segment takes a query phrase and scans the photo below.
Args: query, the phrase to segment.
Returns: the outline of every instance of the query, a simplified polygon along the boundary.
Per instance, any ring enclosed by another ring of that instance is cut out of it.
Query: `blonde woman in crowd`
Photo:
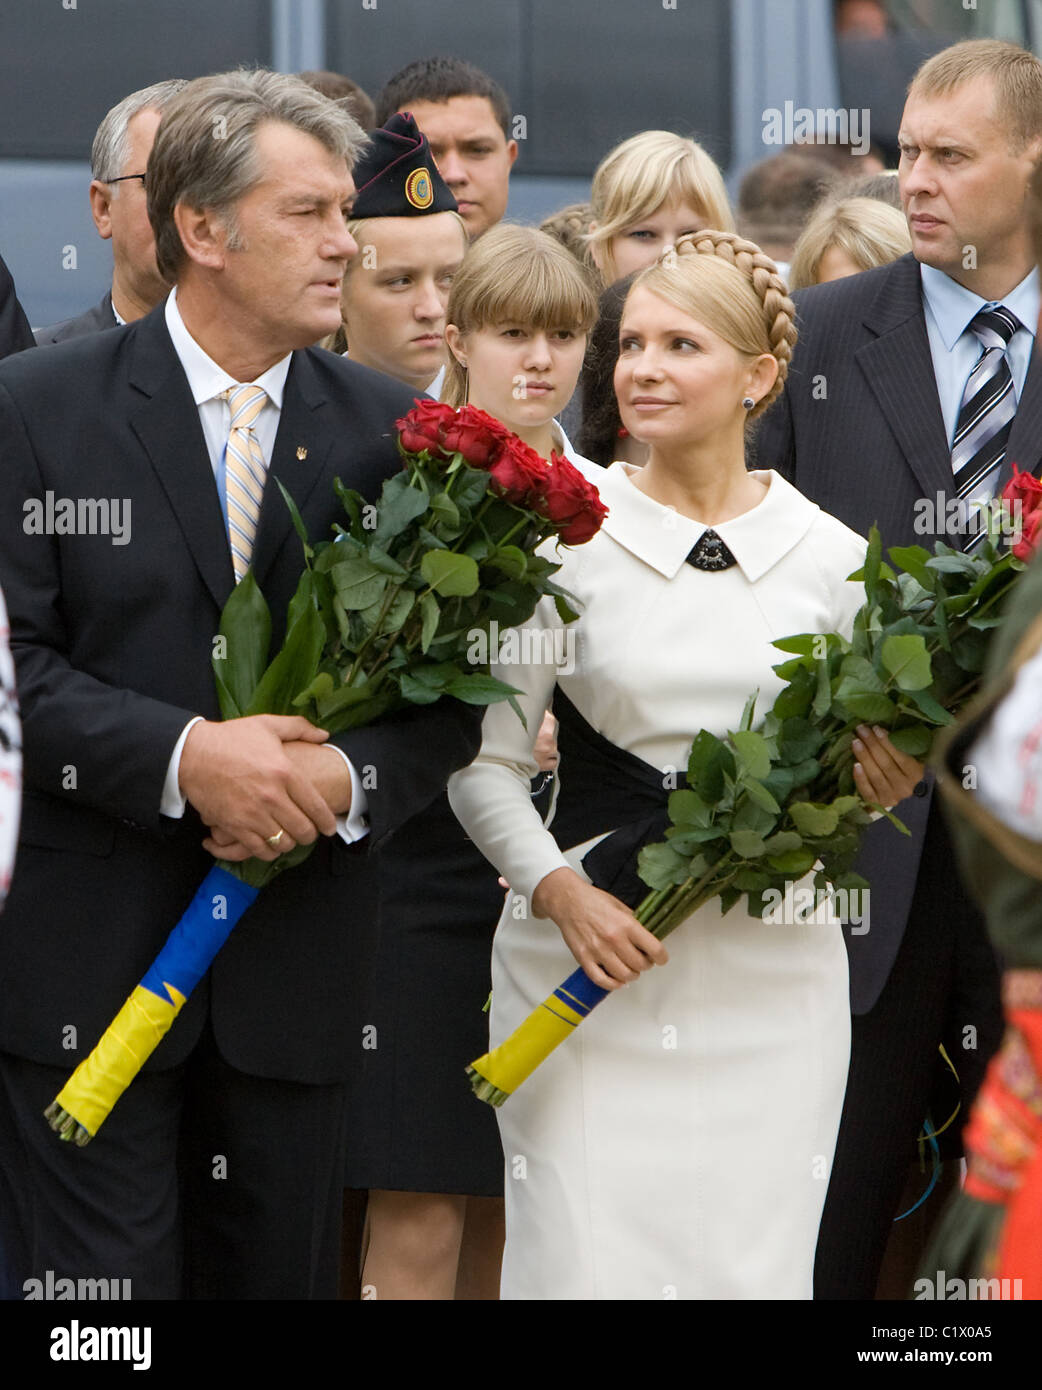
[[[664,250],[686,234],[708,227],[734,231],[734,222],[720,169],[696,141],[663,130],[644,131],[620,143],[603,159],[594,174],[591,189],[591,226],[588,236],[590,250],[605,286],[653,263]]]
[[[846,277],[896,260],[911,251],[911,241],[904,213],[878,199],[869,197],[850,197],[834,202],[826,202],[812,213],[794,249],[790,269],[790,289],[796,290]]]
[[[625,423],[650,449],[643,469],[615,461],[599,484],[610,513],[593,541],[566,556],[560,578],[582,604],[569,664],[550,659],[498,670],[519,688],[529,733],[507,707],[487,710],[479,757],[449,780],[450,802],[469,834],[511,884],[493,948],[492,1043],[499,1044],[578,963],[594,983],[612,993],[497,1111],[506,1154],[525,1156],[524,1180],[508,1181],[502,1297],[515,1299],[810,1298],[817,1231],[843,1102],[850,1032],[846,953],[838,923],[763,922],[739,902],[724,919],[717,899],[692,914],[663,947],[616,897],[592,884],[583,857],[676,786],[665,773],[686,766],[692,736],[703,726],[720,737],[739,726],[744,702],[758,688],[761,714],[782,688],[773,640],[792,632],[850,632],[862,590],[846,577],[864,561],[865,542],[771,471],[746,471],[746,426],[780,393],[795,339],[794,307],[773,264],[753,243],[708,230],[677,242],[676,254],[638,276],[623,305],[615,383]],[[560,720],[561,782],[555,816],[547,829],[530,805],[534,728],[550,699]],[[889,805],[912,790],[919,766],[869,732],[856,780],[865,796]],[[540,632],[561,627],[554,605],[542,601],[527,625]]]
[[[378,1042],[363,1058],[361,1089],[350,1112],[364,1117],[348,1144],[347,1187],[369,1189],[368,1243],[362,1273],[363,1297],[382,1299],[496,1299],[503,1243],[503,1158],[494,1113],[472,1097],[464,1066],[487,1050],[491,942],[504,897],[496,872],[466,836],[443,796],[412,821],[381,853],[382,937],[371,1016]],[[576,457],[553,419],[573,392],[596,311],[595,289],[572,255],[551,237],[532,228],[499,224],[474,243],[454,280],[448,304],[446,336],[451,352],[442,399],[457,408],[468,402],[498,419],[542,456],[564,451],[589,477],[601,471]],[[541,709],[530,727],[540,738],[527,795],[536,819],[540,769],[553,770],[557,755]]]

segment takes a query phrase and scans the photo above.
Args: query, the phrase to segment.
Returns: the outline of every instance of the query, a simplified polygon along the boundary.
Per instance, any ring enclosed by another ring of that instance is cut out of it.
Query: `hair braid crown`
[[[797,337],[795,322],[795,306],[774,261],[754,243],[733,233],[712,229],[704,229],[681,236],[674,246],[661,253],[660,264],[665,264],[671,256],[683,257],[692,255],[715,256],[738,269],[748,280],[762,305],[769,349],[779,363],[778,376],[772,388],[748,414],[751,419],[763,413],[782,391]]]

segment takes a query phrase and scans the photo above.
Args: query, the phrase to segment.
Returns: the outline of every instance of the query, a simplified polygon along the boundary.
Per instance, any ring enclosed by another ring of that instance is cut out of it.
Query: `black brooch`
[[[705,571],[719,571],[727,569],[737,564],[737,560],[725,543],[712,529],[706,529],[686,558],[686,562],[697,569]]]

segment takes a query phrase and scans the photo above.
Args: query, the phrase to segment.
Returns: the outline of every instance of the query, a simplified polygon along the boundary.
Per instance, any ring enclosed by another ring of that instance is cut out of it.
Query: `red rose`
[[[1004,489],[1002,495],[1007,523],[1012,525],[1012,534],[1017,538],[1011,548],[1015,557],[1023,561],[1031,560],[1042,534],[1042,482],[1029,473],[1022,471],[1013,463],[1013,476]]]
[[[515,436],[509,436],[503,441],[501,454],[489,470],[496,491],[508,502],[533,510],[542,510],[541,503],[549,477],[549,470],[546,463],[535,450]]]
[[[451,458],[454,449],[445,447],[444,434],[447,427],[454,422],[456,413],[452,406],[429,399],[417,400],[415,407],[403,418],[396,421],[402,448],[408,453],[419,453],[426,450],[433,456]]]
[[[452,422],[445,427],[444,438],[445,447],[452,452],[459,452],[471,467],[487,469],[501,455],[504,445],[512,436],[497,420],[475,407],[465,406],[455,414]]]
[[[1042,538],[1042,507],[1030,515],[1026,521],[1020,538],[1011,548],[1015,557],[1025,562],[1030,561],[1034,555]]]
[[[590,540],[600,528],[608,509],[601,503],[597,489],[564,457],[553,453],[551,457],[551,466],[543,497],[543,513],[558,527],[560,538],[566,545],[580,545]]]

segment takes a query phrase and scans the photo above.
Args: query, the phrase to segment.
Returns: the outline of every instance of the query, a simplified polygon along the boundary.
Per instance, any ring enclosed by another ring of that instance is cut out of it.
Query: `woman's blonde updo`
[[[782,391],[796,340],[795,307],[774,262],[756,244],[729,232],[708,229],[680,237],[675,247],[666,249],[656,264],[638,274],[629,293],[640,287],[671,303],[724,339],[740,354],[752,360],[763,354],[773,355],[778,363],[778,374],[773,387],[746,415],[751,420],[762,414]]]

